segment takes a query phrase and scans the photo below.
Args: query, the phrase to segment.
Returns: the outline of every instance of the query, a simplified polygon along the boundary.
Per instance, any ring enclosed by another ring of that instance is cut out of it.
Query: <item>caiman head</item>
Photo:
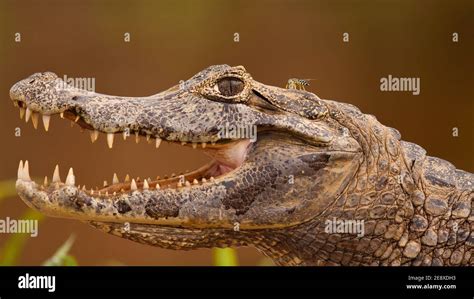
[[[155,141],[157,148],[161,142],[177,143],[197,148],[212,157],[212,162],[182,176],[140,181],[119,181],[115,176],[112,184],[96,189],[86,190],[75,185],[77,181],[71,168],[64,183],[56,169],[52,179],[45,183],[36,183],[30,179],[28,162],[20,162],[16,187],[20,196],[28,206],[50,216],[77,219],[119,236],[140,242],[175,249],[256,244],[260,231],[291,234],[291,228],[306,222],[319,221],[318,216],[330,206],[345,189],[357,171],[362,154],[359,143],[332,117],[328,103],[310,92],[272,87],[255,81],[242,66],[217,65],[209,67],[189,79],[167,90],[149,97],[121,97],[105,95],[79,89],[69,85],[52,73],[36,73],[11,87],[10,97],[27,121],[31,118],[35,127],[41,115],[47,130],[50,117],[55,114],[75,122],[84,129],[90,130],[93,142],[102,133],[106,135],[109,148],[113,146],[114,136],[142,136]]]

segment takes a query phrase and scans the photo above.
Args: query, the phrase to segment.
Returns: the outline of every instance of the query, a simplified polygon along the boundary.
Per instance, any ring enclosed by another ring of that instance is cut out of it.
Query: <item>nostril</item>
[[[35,79],[31,79],[33,80],[29,81],[29,84],[31,84],[35,82]]]

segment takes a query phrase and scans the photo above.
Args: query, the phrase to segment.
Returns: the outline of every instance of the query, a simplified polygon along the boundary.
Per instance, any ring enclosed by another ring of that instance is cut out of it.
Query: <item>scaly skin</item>
[[[62,81],[51,73],[37,73],[13,86],[9,94],[16,105],[28,109],[27,114],[38,112],[44,115],[63,114],[84,128],[108,134],[109,144],[115,134],[127,131],[159,140],[207,146],[203,149],[215,162],[183,176],[191,183],[178,183],[178,177],[144,182],[116,182],[98,191],[87,191],[77,188],[72,170],[65,183],[58,180],[42,186],[29,179],[28,165],[21,163],[16,186],[20,197],[31,207],[51,216],[78,219],[111,234],[142,243],[173,249],[191,249],[203,247],[254,246],[280,265],[474,265],[474,215],[472,206],[474,175],[456,168],[444,160],[427,156],[421,147],[401,140],[398,131],[381,125],[373,116],[364,114],[352,105],[321,99],[309,92],[268,86],[253,80],[242,66],[217,65],[205,69],[181,85],[149,97],[129,98],[97,94],[61,85]],[[364,220],[365,235],[325,233],[325,221],[334,218],[345,220]],[[259,136],[255,142],[245,138],[230,140],[217,132],[226,124],[244,128],[255,124]]]

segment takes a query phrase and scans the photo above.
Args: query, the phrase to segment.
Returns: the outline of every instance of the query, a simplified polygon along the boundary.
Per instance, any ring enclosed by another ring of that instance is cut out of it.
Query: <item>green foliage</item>
[[[15,234],[12,234],[6,241],[0,249],[0,266],[8,266],[15,265],[20,257],[26,243],[29,239],[30,235],[22,233]],[[75,266],[78,264],[76,259],[68,253],[74,241],[74,237],[72,235],[56,252],[53,256],[44,263],[44,265],[54,265]],[[7,198],[13,197],[16,195],[15,184],[15,180],[8,180],[4,181],[0,181],[0,203]],[[44,219],[44,215],[33,210],[29,209],[19,218],[26,220],[36,220],[40,222]]]
[[[75,257],[71,255],[66,255],[63,260],[63,266],[78,266],[78,263]]]
[[[8,198],[12,197],[16,195],[15,182],[14,180],[6,180],[4,181],[0,181],[0,202],[5,199]]]
[[[0,251],[0,265],[5,266],[14,265],[17,261],[27,241],[31,235],[18,233],[19,234],[13,234],[8,238],[3,246]],[[39,223],[44,217],[43,215],[33,210],[28,209],[21,217],[21,219],[32,220],[37,220]]]
[[[73,236],[72,234],[59,248],[55,253],[53,256],[43,263],[44,266],[77,266],[77,262],[75,258],[67,253],[69,252],[74,242],[75,238],[74,234]]]
[[[237,255],[235,250],[231,248],[213,248],[213,255],[214,265],[217,266],[237,266],[238,262]]]

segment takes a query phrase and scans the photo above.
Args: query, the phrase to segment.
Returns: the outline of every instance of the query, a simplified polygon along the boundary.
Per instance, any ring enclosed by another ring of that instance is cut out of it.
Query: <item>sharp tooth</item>
[[[191,187],[191,184],[188,180],[187,182],[186,180],[185,185],[189,187],[190,185]]]
[[[192,143],[192,148],[195,149],[197,148],[197,143]]]
[[[160,189],[160,185],[157,183],[155,188],[158,190]]]
[[[66,178],[65,184],[70,186],[74,186],[75,184],[75,177],[73,172],[73,168],[71,167],[68,172],[68,174]]]
[[[214,182],[215,181],[214,177],[211,176],[210,179],[211,182]]]
[[[23,179],[23,162],[24,161],[20,160],[18,169],[17,174],[17,178],[19,179]]]
[[[59,167],[57,164],[54,170],[53,175],[52,182],[61,182],[60,176],[59,173]]]
[[[128,133],[129,132],[125,131],[121,134],[123,135],[123,140],[126,140],[127,136],[128,138]]]
[[[124,180],[125,183],[126,181],[126,183],[130,181],[130,178],[128,174],[127,174]]]
[[[107,143],[109,148],[112,149],[113,145],[114,137],[114,133],[107,133]]]
[[[181,181],[178,181],[177,186],[178,188],[182,187],[182,185]]]
[[[159,148],[160,145],[162,140],[160,138],[156,138],[156,139],[155,147],[158,148]]]
[[[49,129],[50,119],[50,115],[43,115],[42,118],[45,131],[48,131]]]
[[[148,134],[147,133],[146,138],[147,142],[151,142],[150,141],[151,136]]]
[[[202,142],[201,145],[203,149],[206,148],[207,143],[206,142]]]
[[[77,123],[80,118],[80,116],[76,116],[75,120],[73,121]]]
[[[98,139],[99,135],[99,131],[95,130],[94,131],[90,131],[90,136],[92,144],[93,143]]]
[[[139,137],[139,133],[137,132],[135,132],[135,142],[138,144],[140,140]]]
[[[113,195],[114,196],[116,196],[116,192],[114,190]]]
[[[37,129],[38,125],[39,117],[39,113],[33,112],[31,116],[32,122],[34,128]]]
[[[183,141],[181,143],[182,146],[186,145],[186,143],[187,142]]]
[[[193,182],[194,185],[198,185],[199,183],[197,179],[194,179]]]
[[[60,115],[61,118],[64,119],[64,112],[61,112]]]
[[[23,171],[23,179],[26,180],[31,180],[29,173],[29,164],[27,160],[26,160],[24,164]]]
[[[98,195],[101,196],[101,191],[98,191]]]
[[[156,180],[160,180],[160,176],[158,176],[157,175]]]
[[[204,178],[202,178],[202,183],[206,183],[208,181]]]
[[[130,189],[133,191],[137,190],[137,186],[135,181],[133,178],[130,186]]]
[[[215,146],[216,142],[214,141],[210,143],[212,144],[210,145]]]
[[[145,190],[149,189],[149,185],[146,179],[145,178],[143,185],[143,189]]]
[[[83,191],[86,191],[86,187],[85,184],[82,188]]]
[[[94,191],[91,187],[90,191],[91,195],[94,195]]]
[[[119,182],[119,180],[115,172],[113,176],[112,184],[118,184]]]
[[[108,196],[109,195],[107,190],[105,193],[105,196]]]
[[[25,122],[27,123],[29,120],[31,116],[32,112],[28,106],[26,109]]]
[[[18,110],[20,110],[20,119],[23,119],[24,115],[25,115],[26,109],[22,107]]]
[[[48,178],[46,175],[44,179],[43,185],[46,186],[48,185]]]
[[[106,187],[108,184],[106,180],[104,180],[103,185],[103,187]]]
[[[39,120],[39,113],[35,112],[32,112],[31,116],[32,122],[34,128],[37,129]]]

